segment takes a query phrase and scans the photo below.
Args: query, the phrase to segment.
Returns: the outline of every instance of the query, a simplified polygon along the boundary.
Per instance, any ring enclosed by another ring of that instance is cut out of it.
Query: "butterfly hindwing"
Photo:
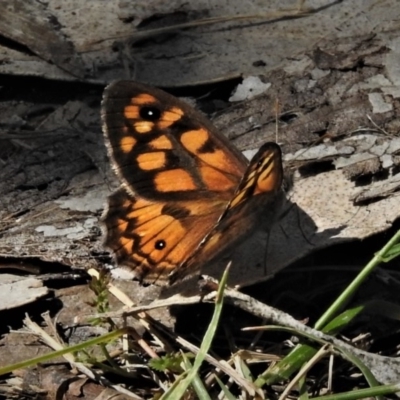
[[[109,204],[103,220],[107,228],[106,232],[105,245],[113,251],[118,265],[125,266],[133,272],[136,278],[144,282],[166,284],[170,273],[174,271],[193,251],[214,225],[221,212],[219,204],[214,211],[208,202],[201,199],[172,203],[166,203],[154,202],[141,198],[132,197],[125,189],[121,188],[112,194],[109,198]]]

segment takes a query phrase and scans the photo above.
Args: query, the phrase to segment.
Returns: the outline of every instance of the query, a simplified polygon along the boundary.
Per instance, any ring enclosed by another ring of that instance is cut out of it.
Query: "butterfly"
[[[268,223],[274,219],[282,199],[282,184],[283,174],[281,150],[277,144],[270,142],[264,144],[250,162],[199,112],[183,101],[161,90],[134,81],[115,81],[105,88],[102,104],[102,119],[105,142],[113,168],[121,184],[120,188],[110,195],[102,220],[105,230],[105,246],[113,251],[117,264],[126,268],[134,273],[135,278],[145,283],[172,284],[194,274],[207,264],[218,259],[249,235],[263,220]]]

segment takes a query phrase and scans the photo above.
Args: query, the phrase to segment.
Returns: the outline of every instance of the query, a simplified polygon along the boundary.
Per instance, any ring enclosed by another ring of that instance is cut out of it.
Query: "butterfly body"
[[[130,81],[120,81],[111,84],[106,88],[102,105],[102,115],[106,145],[116,173],[122,184],[120,188],[110,196],[108,207],[103,218],[106,229],[105,245],[114,251],[117,263],[133,270],[137,278],[145,282],[165,283],[174,282],[192,274],[238,241],[256,225],[264,206],[275,207],[281,187],[282,179],[281,153],[277,144],[267,143],[262,147],[249,165],[243,155],[198,112],[182,101],[160,90]]]

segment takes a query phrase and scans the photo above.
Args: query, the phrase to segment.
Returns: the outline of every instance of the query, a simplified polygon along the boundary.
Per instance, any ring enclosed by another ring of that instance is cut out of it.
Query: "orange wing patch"
[[[155,125],[153,122],[145,121],[138,121],[140,122],[135,122],[134,125],[136,132],[141,133],[147,133],[152,132],[153,129]]]
[[[157,150],[169,150],[173,149],[173,146],[171,141],[166,135],[162,135],[160,136],[159,136],[150,142],[149,145],[152,149]]]
[[[125,153],[130,153],[137,142],[138,141],[134,138],[130,136],[125,136],[121,138],[120,142],[120,146],[121,150]]]
[[[235,174],[237,170],[237,167],[222,149],[215,148],[209,133],[208,131],[202,128],[202,129],[188,131],[181,135],[181,143],[184,145],[186,149],[195,155],[202,161],[218,170],[224,171],[225,174]]]
[[[265,143],[253,158],[249,166],[230,203],[230,208],[234,208],[251,197],[254,197],[260,195],[268,195],[273,196],[281,189],[283,178],[283,172],[281,156],[281,151],[278,145],[274,143]]]
[[[157,125],[159,129],[165,129],[169,127],[174,123],[180,120],[184,114],[183,110],[180,109],[176,107],[172,107],[171,109],[165,111],[162,115],[160,120]]]
[[[166,165],[166,156],[165,152],[151,152],[147,153],[139,154],[137,158],[138,165],[140,169],[148,171],[152,170],[156,170],[160,169]]]
[[[175,220],[173,217],[164,215],[157,218],[163,221],[152,228],[151,233],[143,237],[142,244],[142,251],[150,255],[151,260],[155,263],[161,262],[172,249],[180,242],[187,232],[178,220]],[[158,233],[154,236],[154,232]]]
[[[134,105],[129,105],[124,108],[124,114],[125,118],[135,120],[139,118],[139,112],[140,108],[138,106]]]
[[[257,188],[254,194],[264,193],[265,192],[269,192],[275,190],[277,186],[281,185],[282,179],[282,172],[279,165],[277,165],[278,161],[276,158],[273,158],[273,155],[269,155],[268,157],[264,158],[262,166],[263,169],[259,176],[257,180]]]
[[[154,181],[155,188],[160,192],[188,191],[193,190],[197,188],[195,183],[191,175],[186,170],[182,169],[174,169],[160,172],[155,176]]]
[[[135,226],[138,227],[143,225],[147,221],[154,219],[160,215],[161,215],[163,205],[155,203],[154,204],[141,199],[138,199],[134,205],[131,202],[128,207],[133,209],[128,211],[126,214],[126,220],[135,220]]]
[[[143,105],[152,104],[150,103],[154,103],[158,100],[155,97],[148,93],[141,93],[136,96],[131,98],[131,102],[132,104]]]
[[[189,151],[196,154],[199,150],[206,142],[209,138],[209,134],[208,133],[205,129],[202,128],[197,130],[192,130],[184,132],[181,136],[181,141],[188,151]]]
[[[232,186],[235,183],[224,174],[213,168],[206,166],[200,167],[200,171],[201,177],[206,186],[209,190],[216,191],[229,191]]]

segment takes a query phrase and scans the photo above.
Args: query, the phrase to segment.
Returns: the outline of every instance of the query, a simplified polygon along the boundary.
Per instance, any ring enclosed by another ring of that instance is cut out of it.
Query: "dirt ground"
[[[400,148],[399,124],[400,98],[400,5],[394,1],[316,1],[240,2],[202,1],[198,2],[56,1],[5,0],[0,20],[0,286],[0,368],[48,353],[50,348],[26,320],[26,314],[63,345],[73,345],[109,332],[108,322],[94,325],[88,319],[99,312],[99,299],[103,294],[87,272],[92,268],[101,270],[115,263],[104,245],[100,219],[109,196],[121,183],[110,167],[99,117],[103,90],[113,80],[128,79],[163,88],[202,111],[233,145],[250,157],[264,142],[273,141],[281,145],[288,186],[284,213],[274,225],[258,231],[229,254],[201,272],[219,278],[228,260],[234,260],[228,284],[310,326],[399,228]],[[395,259],[369,277],[348,305],[368,304],[369,308],[338,338],[367,353],[364,360],[381,384],[399,382],[400,367],[396,361],[398,342],[398,263]],[[107,384],[76,370],[62,356],[37,367],[0,376],[0,398],[56,398],[62,392],[67,398],[113,396],[102,391]],[[213,345],[214,356],[224,359],[237,350],[255,350],[281,357],[290,351],[289,334],[276,332],[260,335],[254,345],[255,333],[243,333],[240,328],[261,324],[260,315],[230,304],[225,311]],[[198,345],[207,327],[212,309],[209,303],[159,308],[149,312],[152,321]],[[142,286],[136,281],[112,280],[113,284],[132,299],[129,304],[110,294],[105,301],[107,311],[119,311],[122,306],[144,305],[182,293],[188,298],[198,292],[197,278],[174,287]],[[341,359],[334,365],[335,393],[367,386],[354,367]],[[147,399],[154,385],[138,372],[133,381],[108,373],[106,382],[135,388],[134,393]],[[317,393],[326,388],[327,359],[313,370],[310,387]],[[129,318],[129,322],[149,343],[151,335],[138,319]],[[265,368],[256,366],[251,372],[256,375]],[[144,363],[137,353],[133,363]],[[172,350],[179,346],[169,338]],[[117,343],[112,350],[121,350]]]

